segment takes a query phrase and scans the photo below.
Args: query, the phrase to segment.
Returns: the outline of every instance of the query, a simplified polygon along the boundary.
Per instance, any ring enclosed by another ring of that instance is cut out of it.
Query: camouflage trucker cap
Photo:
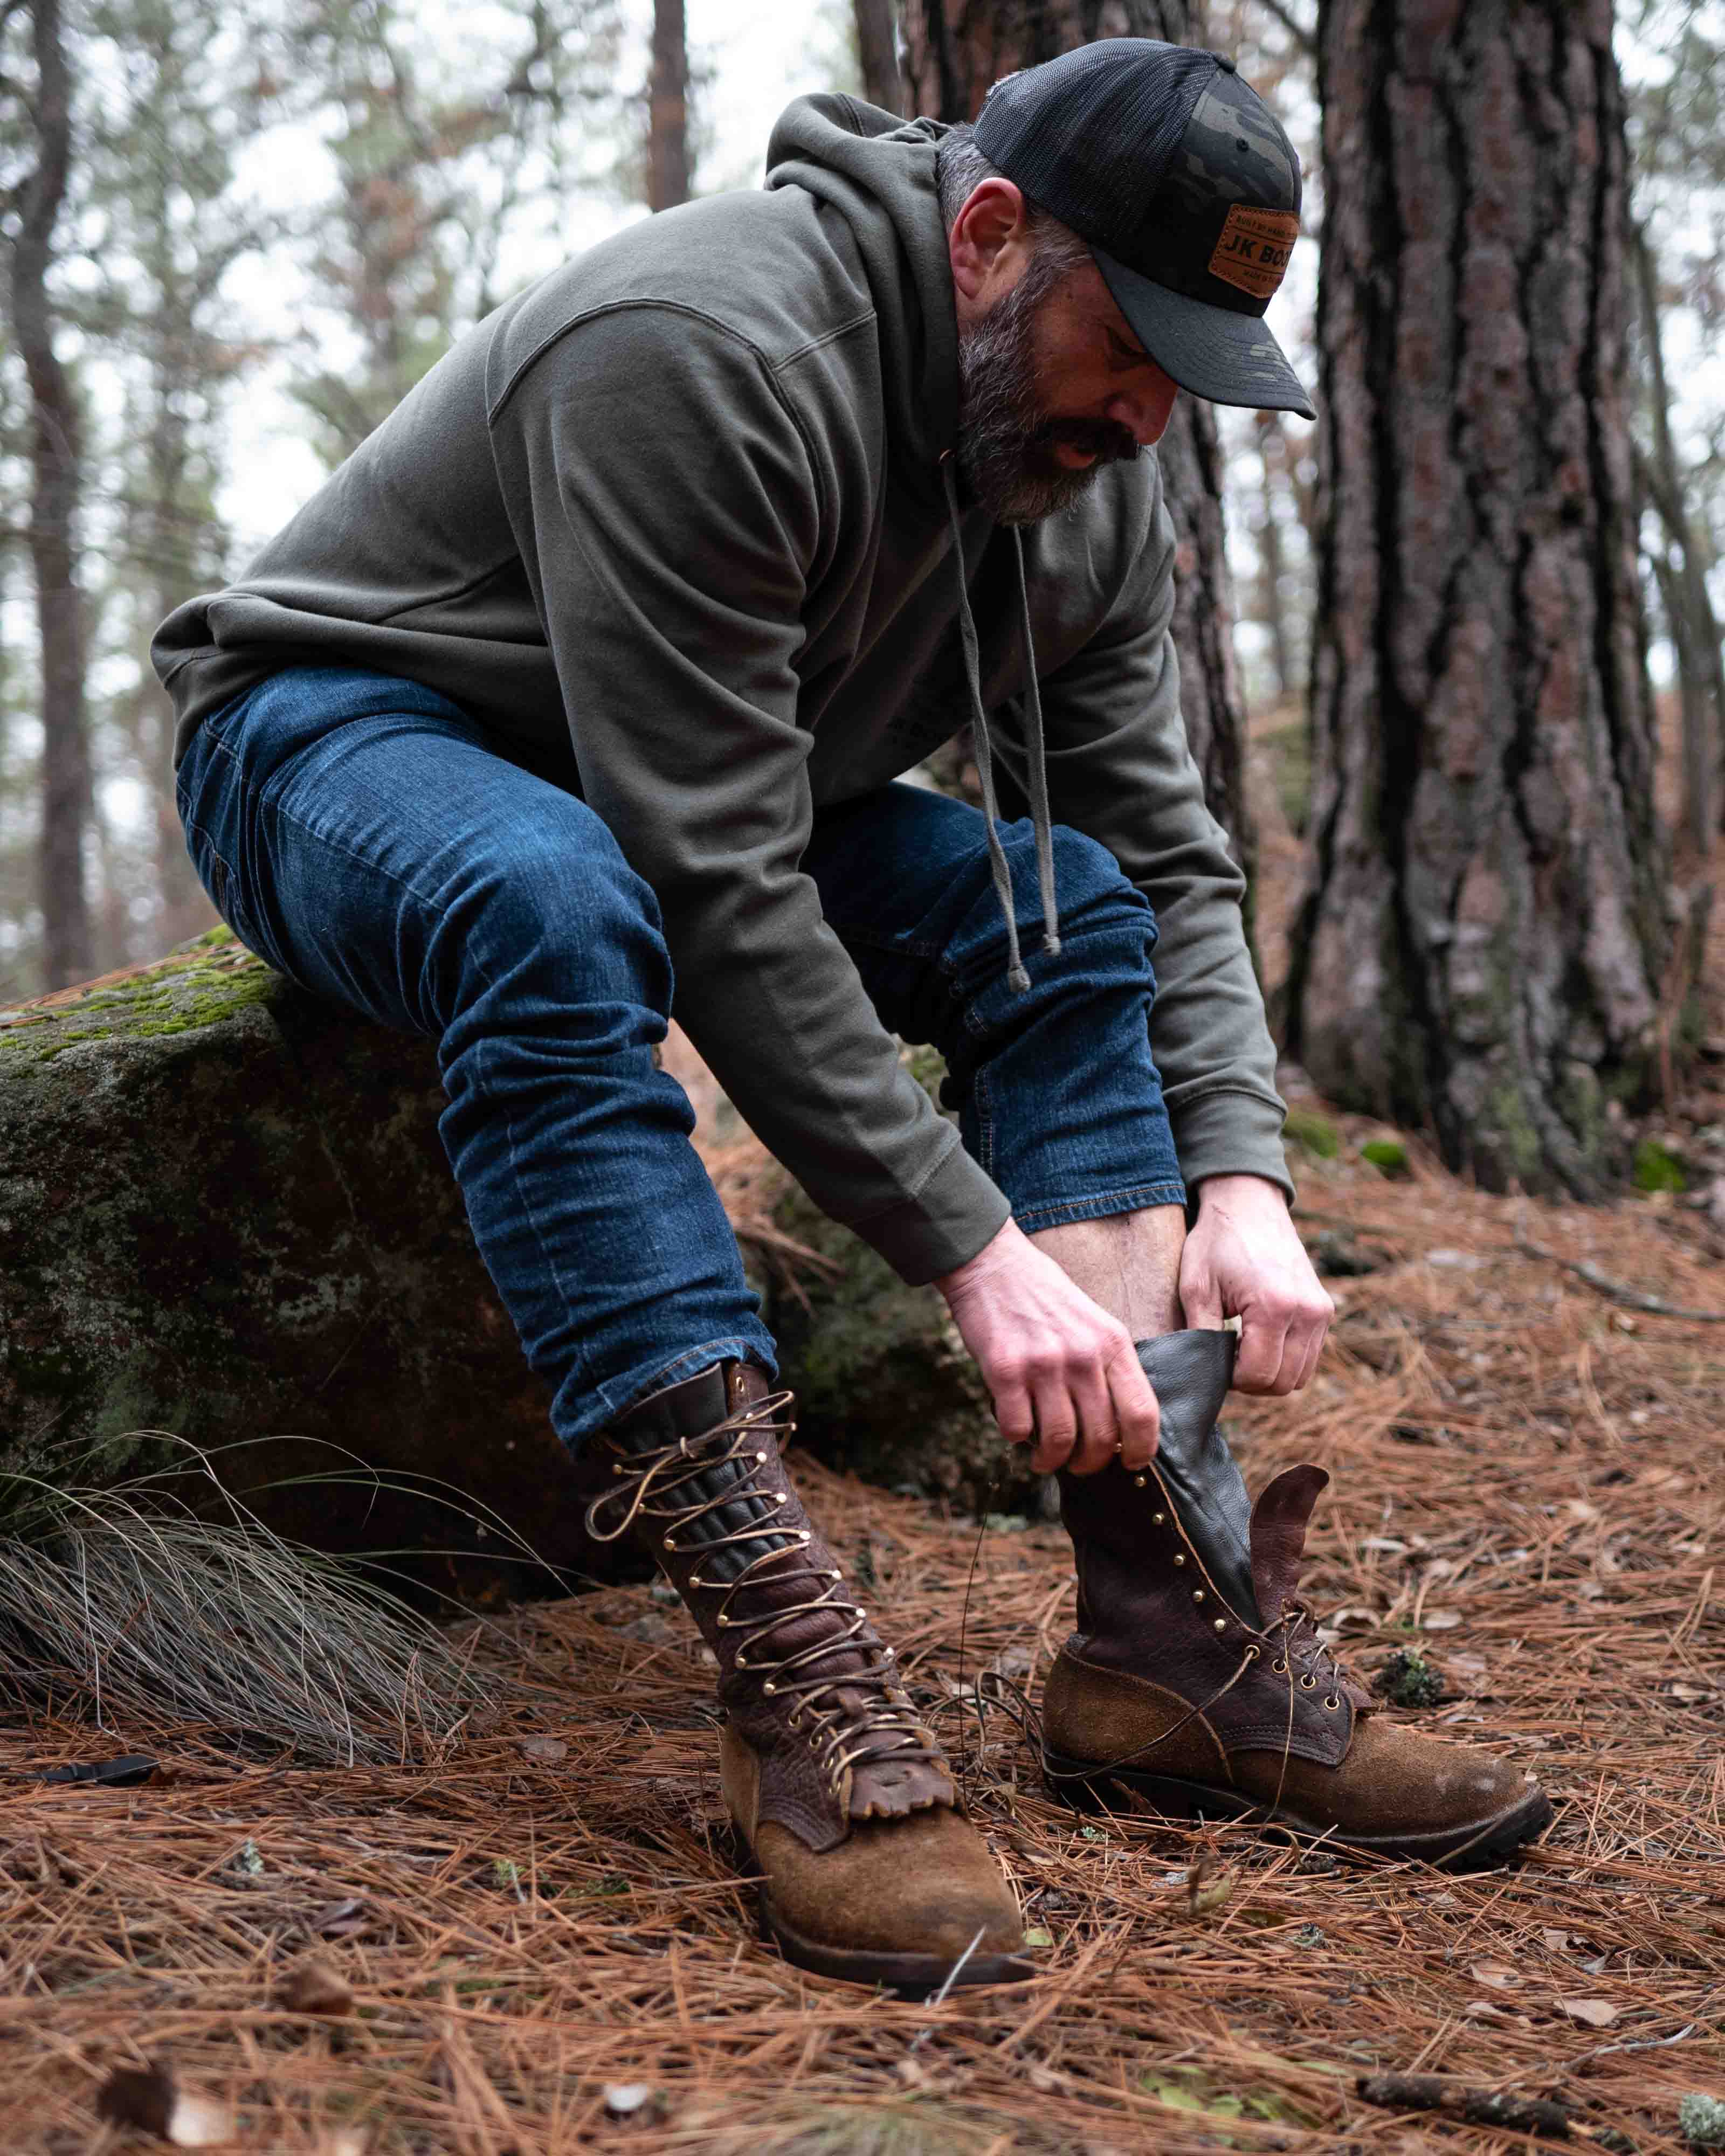
[[[1299,380],[1261,318],[1285,272],[1299,228],[1301,162],[1285,131],[1226,56],[1147,38],[1102,38],[995,83],[974,126],[977,148],[1029,197],[1085,239],[1117,302],[1147,352],[1182,388],[1213,402],[1317,416]]]

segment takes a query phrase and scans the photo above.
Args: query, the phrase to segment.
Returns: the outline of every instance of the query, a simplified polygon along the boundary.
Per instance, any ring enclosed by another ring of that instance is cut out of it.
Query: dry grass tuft
[[[978,1815],[1022,1895],[1047,1974],[1024,1989],[903,2005],[801,1976],[757,1943],[718,1793],[706,1669],[681,1609],[643,1587],[525,1609],[474,1645],[476,1664],[524,1687],[491,1727],[425,1766],[234,1766],[198,1728],[110,1714],[111,1748],[157,1751],[164,1771],[140,1790],[12,1787],[0,1834],[8,2079],[0,2088],[0,2148],[59,2153],[148,2144],[97,2138],[96,2097],[114,2068],[167,2061],[178,2089],[234,2116],[247,2149],[542,2154],[585,2148],[811,2156],[1001,2156],[1001,2152],[1527,2148],[1527,2136],[1450,2118],[1371,2109],[1354,2092],[1362,2073],[1408,2070],[1573,2107],[1579,2136],[1623,2134],[1643,2156],[1678,2156],[1680,2099],[1725,2092],[1720,1984],[1725,1971],[1725,1665],[1717,1454],[1725,1335],[1614,1308],[1574,1277],[1516,1250],[1514,1207],[1461,1190],[1416,1160],[1412,1181],[1390,1185],[1343,1164],[1305,1177],[1306,1202],[1387,1262],[1340,1291],[1334,1348],[1306,1399],[1235,1404],[1229,1419],[1252,1486],[1298,1457],[1330,1467],[1310,1585],[1365,1671],[1413,1643],[1442,1671],[1446,1697],[1421,1719],[1535,1766],[1561,1805],[1552,1834],[1517,1869],[1451,1879],[1402,1865],[1323,1866],[1244,1830],[1086,1826],[1045,1797],[1018,1732],[997,1713],[980,1729],[963,1697],[985,1667],[1035,1690],[1070,1618],[1070,1564],[1056,1528],[994,1533],[803,1465],[798,1478],[927,1697],[942,1702]],[[1528,1210],[1530,1237],[1680,1304],[1719,1307],[1717,1277],[1652,1204]],[[103,1753],[88,1729],[51,1722],[0,1733],[4,1767]],[[294,2011],[290,1972],[313,1962],[352,2010]],[[1197,1860],[1235,1882],[1222,1897],[1190,1889]]]
[[[0,1476],[0,1707],[85,1718],[110,1730],[167,1716],[202,1727],[230,1746],[291,1754],[307,1765],[388,1764],[434,1750],[491,1695],[439,1629],[341,1563],[280,1539],[230,1496],[228,1521],[200,1519],[150,1476],[106,1491],[16,1475]]]

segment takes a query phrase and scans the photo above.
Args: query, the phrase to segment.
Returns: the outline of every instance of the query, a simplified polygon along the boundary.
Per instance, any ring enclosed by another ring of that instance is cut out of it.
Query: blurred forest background
[[[1595,1193],[1623,1171],[1625,1116],[1658,1108],[1707,1044],[1708,909],[1725,793],[1725,362],[1717,354],[1725,252],[1725,7],[1681,0],[1370,7],[1347,0],[496,0],[458,10],[397,0],[0,0],[0,1004],[157,955],[214,920],[189,870],[172,802],[168,711],[146,659],[153,628],[179,600],[230,578],[470,323],[571,252],[689,194],[754,183],[776,107],[801,90],[845,88],[901,111],[969,117],[993,76],[1098,34],[1152,33],[1231,51],[1302,150],[1308,234],[1271,321],[1323,407],[1320,424],[1181,403],[1163,449],[1182,542],[1181,648],[1193,747],[1255,887],[1254,932],[1286,1044],[1332,1099],[1437,1134],[1446,1156],[1486,1181]],[[937,779],[964,783],[962,743]]]

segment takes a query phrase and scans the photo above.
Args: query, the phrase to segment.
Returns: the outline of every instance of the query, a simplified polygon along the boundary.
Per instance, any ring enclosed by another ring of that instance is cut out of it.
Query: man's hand
[[[1084,1474],[1102,1468],[1118,1450],[1126,1466],[1141,1469],[1155,1453],[1158,1431],[1158,1408],[1127,1328],[1100,1307],[1010,1220],[974,1259],[936,1281],[991,1394],[998,1424],[1009,1440],[1033,1445],[1032,1466],[1045,1474],[1064,1466]]]
[[[1214,1328],[1236,1314],[1244,1322],[1235,1383],[1247,1392],[1286,1394],[1304,1387],[1313,1373],[1335,1305],[1319,1281],[1292,1223],[1281,1187],[1252,1174],[1210,1177],[1198,1184],[1199,1216],[1184,1244],[1178,1286],[1188,1326]]]

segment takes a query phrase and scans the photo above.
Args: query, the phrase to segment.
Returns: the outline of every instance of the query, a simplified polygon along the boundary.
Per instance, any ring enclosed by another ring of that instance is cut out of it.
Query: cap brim
[[[1260,316],[1232,312],[1161,286],[1092,244],[1091,252],[1118,305],[1147,352],[1180,388],[1208,401],[1250,408],[1292,411],[1312,421],[1317,415],[1309,397]]]

